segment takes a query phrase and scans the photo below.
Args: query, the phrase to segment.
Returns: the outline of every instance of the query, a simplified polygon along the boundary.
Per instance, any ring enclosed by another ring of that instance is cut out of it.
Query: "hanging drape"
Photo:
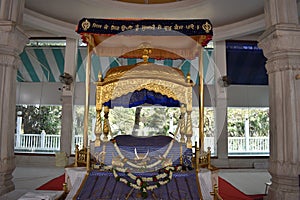
[[[192,59],[198,56],[198,50],[197,45],[206,46],[208,42],[212,39],[213,32],[212,25],[209,20],[205,19],[170,20],[154,19],[104,19],[84,18],[79,21],[76,31],[81,35],[84,42],[92,44],[97,55],[104,56],[112,56],[132,58],[140,58],[142,54],[140,46],[154,49],[149,57],[159,59]],[[91,34],[93,39],[90,38]]]

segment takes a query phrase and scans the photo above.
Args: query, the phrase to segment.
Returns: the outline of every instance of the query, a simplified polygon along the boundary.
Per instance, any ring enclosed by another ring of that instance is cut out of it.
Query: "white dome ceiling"
[[[79,37],[74,31],[79,20],[84,17],[93,18],[151,18],[174,19],[189,19],[193,18],[202,19],[209,19],[214,27],[214,35],[213,40],[231,39],[261,32],[264,28],[264,17],[263,13],[264,7],[264,1],[260,0],[243,1],[239,0],[185,0],[168,3],[158,4],[147,4],[127,3],[122,1],[108,0],[25,0],[24,28],[28,35],[32,37],[58,36]]]

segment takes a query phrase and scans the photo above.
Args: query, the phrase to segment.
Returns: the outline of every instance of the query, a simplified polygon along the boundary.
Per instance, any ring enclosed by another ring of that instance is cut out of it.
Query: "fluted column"
[[[299,185],[300,163],[300,148],[299,144],[300,138],[300,81],[296,78],[300,71],[300,28],[298,22],[298,16],[296,0],[265,0],[265,10],[267,29],[259,39],[259,47],[263,49],[264,54],[267,59],[266,67],[269,79],[270,117],[270,148],[269,171],[272,177],[272,182],[268,194],[268,199],[284,200],[299,199]]]
[[[16,87],[17,67],[21,64],[19,56],[28,40],[27,36],[23,32],[14,22],[5,20],[0,21],[0,148],[1,146],[0,155],[0,196],[10,191],[14,190],[14,184],[12,181],[12,173],[15,168],[14,143],[14,136],[16,124],[15,118],[16,100]]]

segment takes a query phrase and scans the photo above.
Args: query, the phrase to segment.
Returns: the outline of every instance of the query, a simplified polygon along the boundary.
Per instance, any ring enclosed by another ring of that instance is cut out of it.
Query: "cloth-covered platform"
[[[125,199],[128,195],[130,200],[137,199],[189,199],[191,200],[196,199],[200,199],[199,191],[198,190],[197,177],[195,171],[179,172],[174,172],[173,177],[169,183],[151,191],[148,191],[148,195],[147,198],[142,198],[140,190],[133,189],[129,186],[123,183],[116,180],[112,172],[100,171],[91,171],[80,189],[77,194],[75,199],[80,200],[86,200],[111,199],[109,200]],[[142,173],[142,176],[152,176],[157,174],[152,172]],[[126,176],[126,174],[122,173],[124,174],[119,174],[119,176]]]
[[[172,161],[172,166],[180,165],[180,156],[182,153],[182,165],[190,170],[192,167],[192,149],[188,148],[172,138],[168,136],[162,136],[162,135],[147,137],[137,137],[130,135],[119,135],[115,137],[113,141],[103,142],[101,146],[96,147],[92,148],[92,154],[98,162],[102,163],[108,166],[112,165],[113,159],[117,157],[121,154],[128,160],[134,162],[139,155],[141,158],[145,156],[145,159],[142,161],[147,161],[146,165],[148,166],[158,161],[163,157]],[[160,164],[147,169],[147,171],[155,171],[164,167],[161,164],[164,162],[160,162]],[[125,164],[124,168],[133,168]],[[142,170],[145,171],[146,169]]]

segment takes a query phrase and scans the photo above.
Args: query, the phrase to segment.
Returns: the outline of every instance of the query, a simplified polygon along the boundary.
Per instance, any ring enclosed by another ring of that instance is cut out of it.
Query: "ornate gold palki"
[[[86,70],[86,91],[84,125],[84,137],[83,146],[87,148],[88,140],[88,117],[89,103],[90,83],[91,57],[92,53],[102,56],[109,56],[131,58],[141,58],[141,52],[148,50],[152,51],[150,57],[156,59],[193,59],[199,56],[199,117],[199,131],[200,135],[199,140],[200,149],[203,150],[204,133],[203,132],[203,111],[204,105],[203,100],[202,53],[202,49],[212,38],[213,33],[212,25],[208,19],[185,19],[181,20],[171,19],[106,19],[84,18],[79,21],[76,32],[81,35],[83,40],[88,46],[87,50],[88,52]],[[100,145],[100,134],[104,132],[104,139],[107,139],[107,134],[109,131],[108,115],[109,109],[104,106],[104,116],[103,127],[101,119],[102,104],[109,99],[113,99],[127,93],[144,89],[160,93],[174,99],[178,100],[185,105],[184,109],[188,115],[186,125],[186,135],[192,135],[191,123],[191,119],[190,115],[192,107],[192,90],[189,78],[185,81],[181,71],[176,69],[171,69],[165,66],[159,66],[146,62],[131,66],[123,66],[117,69],[110,70],[104,79],[100,74],[97,82],[96,107],[97,111],[96,141],[95,145]],[[190,137],[188,137],[188,143],[190,143]]]
[[[97,113],[96,128],[96,138],[95,145],[100,146],[100,137],[102,133],[101,128],[102,127],[101,120],[101,113],[104,103],[130,93],[137,91],[146,90],[155,92],[178,101],[185,107],[185,110],[188,114],[187,122],[188,128],[184,122],[183,125],[182,130],[185,134],[181,136],[183,142],[185,143],[184,137],[186,136],[188,141],[187,145],[190,149],[192,146],[191,140],[192,132],[192,125],[190,116],[192,109],[192,88],[194,84],[189,78],[185,79],[183,72],[181,70],[167,66],[159,65],[148,62],[146,58],[145,61],[132,65],[126,66],[122,66],[110,69],[106,74],[106,76],[103,80],[101,74],[96,84],[96,109]],[[109,125],[105,124],[107,120],[104,120],[104,126],[103,131],[104,137],[106,140],[109,130]],[[108,119],[107,115],[104,119]],[[106,110],[109,109],[105,107]]]
[[[98,80],[97,85],[97,89],[96,102],[99,106],[103,103],[134,91],[139,91],[143,89],[156,92],[179,101],[184,104],[189,105],[188,107],[191,107],[192,87],[192,82],[185,80],[184,76],[181,70],[174,68],[166,66],[158,65],[153,63],[147,62],[141,62],[136,64],[127,66],[122,66],[110,69],[107,73],[104,80]]]

